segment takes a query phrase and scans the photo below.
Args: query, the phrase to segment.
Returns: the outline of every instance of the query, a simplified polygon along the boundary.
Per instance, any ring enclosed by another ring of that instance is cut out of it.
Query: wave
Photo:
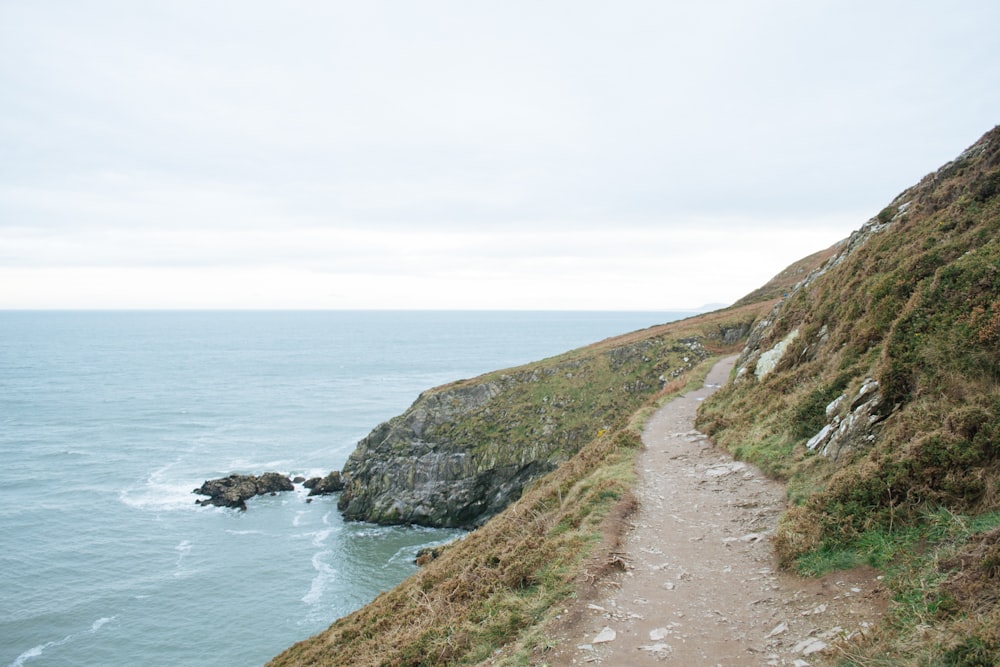
[[[319,547],[323,545],[323,544],[334,530],[331,528],[304,534],[307,536],[313,538],[312,542],[314,546]]]
[[[117,619],[117,616],[105,617],[99,618],[92,623],[89,629],[78,633],[72,633],[59,640],[52,641],[37,645],[20,654],[11,664],[10,667],[21,667],[27,662],[42,655],[48,649],[67,644],[82,635],[90,634],[94,634],[99,631],[102,627],[113,620]]]
[[[195,510],[200,508],[195,502],[196,498],[191,491],[199,484],[190,480],[170,479],[166,473],[178,463],[173,462],[151,471],[143,482],[135,486],[121,490],[118,495],[119,501],[133,508],[150,511]]]
[[[309,591],[301,598],[302,602],[308,605],[314,605],[318,603],[322,597],[324,591],[328,582],[336,576],[337,572],[333,567],[323,561],[323,557],[330,555],[332,551],[326,550],[314,554],[311,560],[312,566],[317,572],[311,582]]]
[[[192,550],[192,543],[188,540],[183,540],[173,549],[177,552],[177,556],[173,577],[178,578],[188,576],[193,572],[183,569],[183,563],[185,559]]]
[[[196,499],[191,492],[193,487],[188,484],[162,484],[148,483],[144,486],[130,488],[121,490],[118,495],[119,501],[132,508],[149,511],[197,510],[201,507],[195,504]]]
[[[230,461],[227,469],[235,471],[244,471],[248,474],[258,474],[269,471],[280,472],[287,474],[288,469],[295,465],[294,461],[289,459],[280,459],[269,461],[254,461],[243,458],[237,458]]]
[[[116,618],[117,616],[111,617],[103,617],[98,619],[94,621],[89,631],[91,633],[95,633],[102,627]]]

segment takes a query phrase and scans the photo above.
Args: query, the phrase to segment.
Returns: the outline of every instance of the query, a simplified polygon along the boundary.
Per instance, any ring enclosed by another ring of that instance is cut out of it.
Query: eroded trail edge
[[[643,435],[645,450],[640,457],[639,510],[626,539],[626,571],[603,585],[599,597],[566,614],[566,624],[557,631],[556,646],[544,656],[549,665],[593,664],[626,665],[666,664],[715,666],[786,665],[805,667],[833,654],[836,641],[873,626],[884,609],[880,579],[873,570],[838,571],[822,579],[805,579],[778,571],[769,538],[785,505],[784,485],[766,478],[757,468],[734,459],[693,428],[697,405],[726,382],[736,357],[720,360],[708,374],[704,387],[663,405],[647,423]]]

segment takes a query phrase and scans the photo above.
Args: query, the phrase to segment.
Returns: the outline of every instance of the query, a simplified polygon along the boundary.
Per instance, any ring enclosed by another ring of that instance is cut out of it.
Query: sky
[[[1000,4],[994,0],[816,1],[376,0],[372,1],[0,0],[0,309],[185,308],[673,310],[732,303],[796,260],[845,238],[903,190],[957,155],[1000,121]]]

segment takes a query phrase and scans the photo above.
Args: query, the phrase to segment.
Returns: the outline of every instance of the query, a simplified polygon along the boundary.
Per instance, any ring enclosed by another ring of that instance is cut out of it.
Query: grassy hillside
[[[402,414],[379,426],[360,442],[342,470],[346,485],[337,505],[347,518],[374,522],[456,527],[478,526],[519,497],[524,486],[546,474],[578,452],[597,433],[617,430],[622,422],[664,386],[712,354],[699,337],[677,337],[654,327],[631,340],[616,339],[538,363],[496,372],[426,391]],[[753,317],[737,324],[737,334],[748,329]],[[725,345],[726,332],[715,345]]]
[[[519,440],[545,431],[554,390],[572,388],[573,396],[563,401],[563,413],[575,406],[588,413],[594,405],[603,406],[597,426],[588,426],[588,442],[561,466],[529,487],[518,501],[474,531],[441,551],[440,555],[398,587],[377,597],[370,605],[338,621],[321,634],[297,644],[274,659],[271,665],[418,665],[473,664],[495,656],[494,651],[506,646],[504,660],[518,665],[518,656],[545,640],[535,630],[567,597],[621,563],[612,557],[626,517],[636,506],[631,493],[642,418],[655,404],[695,383],[699,386],[717,354],[735,352],[749,328],[772,304],[764,302],[709,314],[615,338],[538,363],[503,372],[507,376],[535,375],[540,379],[554,376],[549,370],[597,365],[605,376],[601,382],[566,385],[564,377],[544,392],[534,383],[520,383],[502,411],[495,404],[491,416],[480,412],[456,420],[455,429],[484,428],[486,433],[509,432]],[[663,374],[654,361],[657,354],[693,347],[706,350],[696,363],[681,364],[682,372],[662,383],[649,381]],[[609,402],[605,395],[616,396],[610,388],[636,387],[635,363],[609,364],[608,359],[628,360],[645,357],[644,401]],[[498,374],[490,374],[461,384],[494,382]],[[585,416],[566,413],[561,418],[571,425]],[[498,423],[482,425],[491,418]]]
[[[435,428],[475,445],[530,447],[533,439],[569,429],[575,444],[560,448],[570,459],[526,489],[520,499],[451,546],[403,584],[274,659],[272,665],[370,665],[523,664],[529,651],[546,642],[538,630],[566,598],[622,563],[615,556],[623,518],[636,508],[631,488],[642,420],[657,403],[701,379],[718,353],[742,350],[733,382],[701,406],[699,425],[735,454],[786,480],[792,506],[780,523],[774,544],[783,563],[808,575],[866,563],[883,570],[895,599],[887,619],[866,637],[842,648],[843,665],[1000,665],[1000,233],[1000,127],[956,159],[902,194],[846,241],[797,263],[729,309],[613,339],[545,361],[464,382],[467,386],[520,376],[554,383],[516,382],[500,407],[460,414]],[[711,355],[674,378],[662,377],[658,355],[694,343]],[[602,382],[564,383],[569,368],[589,368]],[[552,397],[559,397],[558,423],[553,424]],[[629,394],[627,402],[615,397],[615,387]],[[610,364],[617,357],[642,363]]]
[[[698,425],[731,451],[788,480],[793,507],[783,519],[775,542],[783,563],[811,574],[865,562],[885,570],[896,599],[891,618],[867,642],[849,650],[848,664],[1000,665],[1000,320],[1000,131],[998,127],[953,161],[898,196],[796,290],[787,295],[755,329],[739,361],[736,382],[703,404]]]

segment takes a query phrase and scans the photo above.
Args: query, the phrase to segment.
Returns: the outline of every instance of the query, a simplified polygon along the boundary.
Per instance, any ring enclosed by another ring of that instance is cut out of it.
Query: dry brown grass
[[[770,375],[721,390],[702,406],[698,425],[731,451],[788,480],[790,496],[796,504],[781,521],[774,543],[782,564],[799,568],[836,567],[867,560],[886,568],[896,600],[887,624],[845,656],[849,664],[986,665],[1000,661],[994,574],[973,574],[969,584],[950,589],[934,560],[964,546],[963,523],[991,523],[1000,511],[1000,302],[1000,128],[996,128],[970,150],[901,195],[876,218],[887,225],[805,287],[788,296],[768,318],[773,324],[759,344],[766,351],[796,327],[801,333]],[[866,429],[856,430],[836,461],[806,450],[805,441],[830,421],[824,407],[841,394],[852,398],[868,377],[878,381],[881,401]],[[955,595],[963,597],[963,606],[948,601]],[[960,570],[972,567],[968,561],[958,561]]]
[[[438,557],[396,588],[377,597],[372,603],[333,624],[327,631],[291,647],[269,663],[274,666],[307,665],[373,665],[396,666],[474,664],[490,657],[503,645],[528,653],[536,640],[531,630],[546,621],[552,607],[572,595],[586,595],[603,577],[623,565],[620,555],[623,531],[637,503],[630,490],[635,478],[634,461],[642,446],[638,430],[629,427],[600,435],[554,472],[539,481],[517,501],[480,528],[442,549]],[[710,361],[672,385],[679,390],[705,377]]]
[[[619,433],[597,440],[490,522],[444,549],[440,556],[397,588],[382,595],[366,607],[334,624],[327,632],[294,646],[276,659],[272,665],[418,665],[475,663],[540,620],[551,604],[571,593],[581,558],[589,554],[602,521],[619,498],[627,497],[630,465],[635,444],[628,433]],[[600,577],[601,572],[588,571],[586,577]]]
[[[628,520],[638,505],[630,490],[635,478],[634,463],[641,446],[640,433],[645,418],[663,401],[704,381],[712,359],[669,381],[639,411],[616,415],[620,430],[602,433],[557,469],[527,489],[521,498],[480,528],[447,546],[411,578],[358,611],[334,623],[327,631],[293,646],[274,659],[270,665],[367,665],[396,666],[474,664],[484,661],[520,664],[544,639],[539,630],[568,597],[592,595],[601,579],[626,566],[621,547]],[[674,341],[696,339],[713,354],[736,353],[754,322],[774,306],[774,298],[761,296],[728,309],[608,339],[558,357],[561,361],[598,354],[633,343],[664,337]],[[787,270],[783,280],[791,280],[801,270],[816,268],[819,256]],[[495,651],[506,646],[501,657]],[[479,377],[459,384],[481,381]]]

